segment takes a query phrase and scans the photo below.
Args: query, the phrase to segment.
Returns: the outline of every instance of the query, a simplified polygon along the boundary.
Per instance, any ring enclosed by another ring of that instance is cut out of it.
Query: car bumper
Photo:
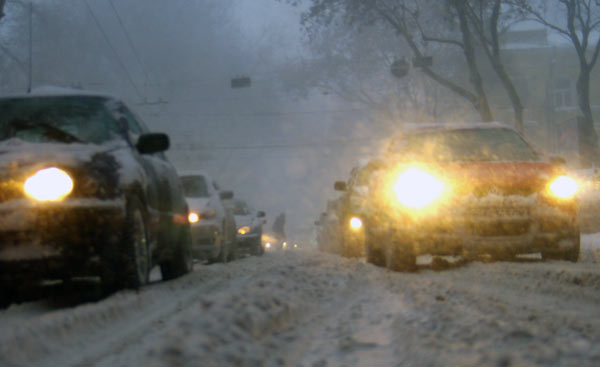
[[[47,276],[55,275],[60,276],[63,271],[71,275],[90,275],[90,269],[96,269],[103,251],[107,245],[116,243],[120,240],[125,218],[125,205],[123,200],[72,199],[54,203],[44,204],[23,200],[0,204],[0,258],[1,276],[15,272],[23,273],[16,268],[29,270],[33,273],[42,273]]]
[[[516,253],[533,253],[556,248],[560,239],[578,234],[578,224],[575,207],[563,208],[537,204],[518,207],[512,206],[475,205],[449,208],[417,219],[391,219],[392,227],[391,229],[402,242],[410,241],[414,245],[416,254],[432,254],[443,255],[491,253],[498,251]]]
[[[243,248],[248,247],[246,248],[252,247],[257,245],[255,244],[261,244],[261,235],[257,233],[248,233],[250,234],[240,235],[238,234],[236,237],[237,242],[237,246]]]

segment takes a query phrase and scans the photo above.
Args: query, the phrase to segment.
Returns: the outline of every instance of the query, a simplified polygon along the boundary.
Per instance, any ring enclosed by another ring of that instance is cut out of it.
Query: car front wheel
[[[557,249],[547,250],[542,252],[542,258],[545,260],[563,260],[573,262],[577,262],[579,258],[580,250],[580,236],[578,233],[569,237],[563,238],[557,241]]]
[[[124,225],[119,243],[109,247],[104,255],[103,264],[103,281],[108,288],[138,288],[148,283],[149,278],[150,262],[148,250],[148,242],[146,220],[144,209],[139,199],[133,197],[128,200]]]
[[[393,271],[406,271],[411,272],[416,270],[416,258],[413,245],[405,236],[401,237],[396,235],[394,236],[390,236],[390,242],[386,249],[386,264],[387,268]]]
[[[190,228],[186,226],[181,226],[177,228],[178,234],[176,244],[171,258],[160,264],[162,279],[167,280],[173,279],[184,275],[192,271],[193,267],[193,260],[191,252],[191,247],[192,241]]]
[[[367,228],[366,235],[366,245],[365,243],[366,251],[366,258],[367,262],[377,266],[385,266],[386,264],[385,256],[382,247],[383,240],[378,236],[377,236]]]

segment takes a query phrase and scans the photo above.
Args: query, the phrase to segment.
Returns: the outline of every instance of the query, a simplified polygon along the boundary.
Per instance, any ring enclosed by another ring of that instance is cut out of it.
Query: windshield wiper
[[[85,141],[70,133],[45,122],[33,122],[25,119],[19,118],[15,118],[7,123],[12,127],[21,130],[40,128],[44,129],[44,136],[48,137],[55,140],[67,143],[77,142],[81,143]]]

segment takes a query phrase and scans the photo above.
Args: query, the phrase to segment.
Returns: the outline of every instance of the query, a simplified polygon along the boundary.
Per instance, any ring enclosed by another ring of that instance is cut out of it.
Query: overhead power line
[[[185,147],[190,145],[190,143],[184,142],[174,142],[174,146],[183,146],[184,150],[228,150],[232,151],[237,150],[253,150],[276,149],[302,149],[320,147],[356,145],[358,143],[370,143],[379,141],[383,138],[349,138],[347,139],[338,139],[325,141],[303,142],[299,143],[281,144],[244,145],[206,145],[199,143],[192,143],[193,147],[189,148],[185,148]]]
[[[109,3],[116,17],[121,28],[134,55],[147,81],[149,80],[148,75],[145,69],[138,52],[125,26],[112,0],[109,0]]]
[[[124,71],[127,77],[129,82],[134,89],[137,94],[139,98],[143,100],[143,96],[133,80],[132,76],[127,68],[120,58],[116,50],[110,41],[110,40],[92,9],[87,0],[84,0],[84,2],[93,19],[95,23],[114,55],[116,60]]]

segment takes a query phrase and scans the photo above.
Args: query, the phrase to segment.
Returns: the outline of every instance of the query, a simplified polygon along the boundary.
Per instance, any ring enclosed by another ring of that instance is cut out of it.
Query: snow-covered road
[[[582,236],[582,255],[579,263],[528,261],[515,262],[473,263],[439,272],[424,266],[415,274],[395,273],[356,260],[310,251],[268,253],[262,257],[251,257],[232,263],[196,267],[195,272],[175,281],[151,284],[138,292],[124,291],[97,302],[65,308],[44,300],[14,306],[0,313],[0,366],[305,366],[309,367],[362,366],[600,366],[600,234]]]

